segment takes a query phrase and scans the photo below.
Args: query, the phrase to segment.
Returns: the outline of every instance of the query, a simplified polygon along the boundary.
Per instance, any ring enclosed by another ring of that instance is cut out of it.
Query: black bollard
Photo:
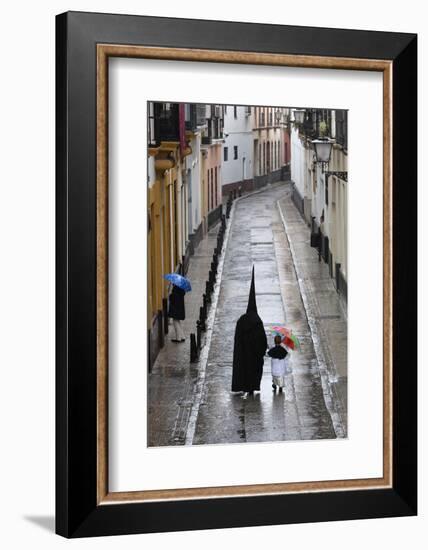
[[[196,337],[196,342],[198,350],[202,349],[201,348],[201,329],[199,320],[197,320],[196,323],[197,328]]]
[[[203,298],[203,306],[202,306],[204,310],[204,314],[205,318],[207,318],[208,310],[208,306],[206,296],[204,293]]]
[[[200,326],[201,330],[205,332],[206,330],[206,324],[205,319],[203,313],[203,309],[204,308],[200,307],[200,319],[199,317]]]
[[[211,298],[210,296],[213,291],[213,285],[211,280],[209,280],[208,283],[208,291],[207,295],[209,299],[209,300],[211,304]]]
[[[209,281],[206,282],[205,293],[207,303],[211,303],[210,290],[210,285]]]
[[[164,334],[168,334],[169,328],[168,308],[168,301],[165,297],[162,301],[163,318],[164,322]]]
[[[198,358],[198,349],[195,334],[191,332],[190,337],[190,362],[196,362]]]

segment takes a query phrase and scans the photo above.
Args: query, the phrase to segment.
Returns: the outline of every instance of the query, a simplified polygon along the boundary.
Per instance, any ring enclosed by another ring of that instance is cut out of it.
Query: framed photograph
[[[56,212],[57,269],[56,394],[56,531],[64,537],[77,537],[401,516],[417,514],[416,245],[417,36],[410,34],[71,12],[56,17]]]

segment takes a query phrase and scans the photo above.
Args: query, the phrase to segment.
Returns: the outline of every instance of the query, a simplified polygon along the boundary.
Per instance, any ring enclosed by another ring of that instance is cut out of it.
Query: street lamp
[[[294,109],[293,111],[294,119],[294,123],[299,126],[303,124],[305,117],[305,109]]]
[[[316,158],[316,162],[325,164],[324,163],[328,164],[330,160],[332,148],[333,146],[334,140],[327,138],[321,138],[317,139],[311,141],[314,148]]]
[[[325,169],[328,165],[330,161],[332,148],[333,148],[334,140],[330,138],[326,137],[316,139],[311,142],[314,148],[315,156],[317,163],[321,164],[322,170],[322,174],[323,172],[327,181],[329,176],[336,176],[345,181],[347,181],[347,172],[341,171],[326,171]]]

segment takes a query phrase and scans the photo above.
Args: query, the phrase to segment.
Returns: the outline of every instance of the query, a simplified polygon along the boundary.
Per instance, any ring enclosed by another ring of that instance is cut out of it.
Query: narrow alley
[[[318,251],[310,246],[308,229],[291,199],[291,183],[282,181],[235,200],[224,246],[221,274],[217,283],[200,358],[197,363],[190,363],[189,343],[175,344],[169,341],[159,354],[149,376],[148,446],[215,444],[324,439],[346,437],[347,384],[346,369],[347,342],[346,315],[325,264],[318,261]],[[266,356],[260,392],[246,398],[231,392],[233,345],[236,321],[246,310],[252,265],[255,269],[258,312],[263,321],[269,344],[273,345],[272,326],[284,324],[291,327],[301,343],[301,349],[291,352],[291,374],[287,375],[285,391],[276,395],[271,388],[270,359]],[[190,262],[188,276],[192,283],[192,292],[186,295],[187,316],[184,326],[187,337],[193,332],[206,275],[216,240],[215,226],[200,244]]]

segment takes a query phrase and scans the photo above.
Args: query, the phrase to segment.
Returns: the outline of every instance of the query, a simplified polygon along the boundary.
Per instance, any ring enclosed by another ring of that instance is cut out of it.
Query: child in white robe
[[[288,366],[289,354],[283,345],[281,345],[282,338],[277,334],[274,339],[275,346],[268,351],[268,354],[271,358],[272,387],[275,392],[278,386],[280,394],[281,393],[285,384],[285,375],[290,372]]]

